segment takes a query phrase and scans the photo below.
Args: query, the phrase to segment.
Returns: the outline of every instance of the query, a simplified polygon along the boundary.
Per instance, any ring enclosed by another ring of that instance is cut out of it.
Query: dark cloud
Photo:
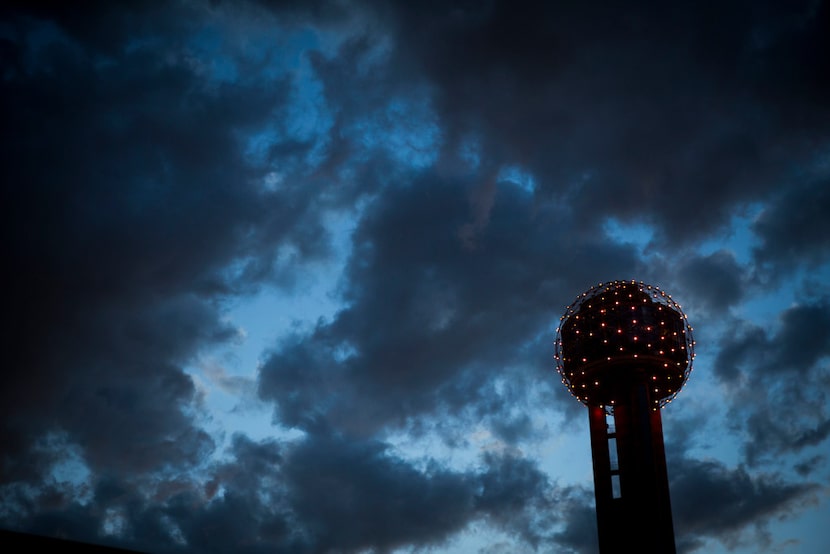
[[[447,471],[437,466],[420,471],[406,462],[390,455],[381,444],[325,438],[304,442],[292,454],[283,470],[290,485],[289,498],[298,518],[308,529],[309,551],[329,551],[334,550],[357,551],[369,548],[388,551],[395,547],[415,542],[427,545],[440,543],[464,526],[472,515],[475,501],[475,484],[468,476]]]
[[[65,433],[67,443],[81,445],[85,462],[99,468],[141,470],[198,463],[214,443],[192,418],[200,400],[184,367],[201,348],[232,340],[238,332],[222,320],[222,298],[250,287],[244,266],[254,253],[259,264],[275,266],[277,246],[292,245],[300,259],[327,251],[327,239],[318,219],[303,220],[314,201],[309,194],[292,194],[290,207],[283,196],[257,185],[264,171],[245,162],[243,134],[257,130],[263,115],[286,103],[285,80],[227,84],[212,83],[188,56],[190,46],[176,39],[175,14],[165,13],[164,25],[149,27],[132,22],[156,20],[155,7],[149,13],[137,5],[125,11],[107,8],[94,9],[93,22],[73,12],[36,10],[24,15],[6,10],[4,24],[17,53],[2,89],[3,145],[0,162],[7,215],[3,219],[7,264],[15,270],[6,273],[3,284],[12,291],[3,340],[8,347],[1,401],[4,470],[13,473],[35,467],[33,443],[52,433]],[[232,263],[243,271],[228,270]]]
[[[762,378],[767,377],[774,378],[784,376],[800,375],[809,378],[810,373],[821,368],[823,358],[830,355],[830,346],[825,339],[830,330],[830,302],[826,297],[810,303],[796,305],[785,310],[780,314],[777,329],[773,334],[751,324],[736,325],[734,334],[723,342],[715,368],[721,378],[727,379],[734,378],[740,369],[748,370]]]
[[[761,473],[751,473],[744,467],[731,469],[715,461],[686,458],[675,458],[670,461],[670,470],[673,516],[678,536],[678,552],[693,552],[705,545],[703,537],[717,539],[731,549],[747,540],[763,548],[769,547],[762,529],[773,519],[777,519],[793,513],[806,503],[813,502],[819,490],[818,485],[784,481],[780,476]],[[751,522],[756,531],[752,537],[744,536],[745,529]]]
[[[803,265],[813,269],[827,261],[827,253],[830,248],[830,225],[826,216],[830,207],[830,183],[825,179],[812,179],[808,178],[808,184],[787,187],[774,202],[760,214],[754,224],[753,230],[761,240],[761,244],[755,251],[755,256],[759,265],[767,271],[786,274]]]
[[[689,257],[678,269],[678,282],[691,298],[697,301],[702,309],[716,312],[721,312],[740,302],[746,289],[745,276],[745,270],[736,260],[734,254],[724,250],[720,250],[708,255]]]
[[[561,542],[566,545],[592,545],[594,530],[583,521],[589,509],[584,491],[555,487],[534,463],[509,455],[487,455],[477,470],[453,471],[428,458],[414,463],[395,456],[387,445],[374,441],[354,441],[324,433],[284,445],[273,441],[255,443],[242,436],[234,437],[230,460],[214,468],[207,489],[201,494],[189,486],[171,494],[151,496],[139,493],[133,484],[110,478],[100,479],[89,502],[82,504],[65,495],[52,502],[52,509],[41,508],[25,525],[28,531],[162,552],[354,552],[365,551],[390,552],[396,547],[412,544],[439,546],[472,522],[487,519],[517,540],[535,549]],[[562,521],[551,515],[558,504],[567,511],[574,507],[578,516]],[[108,526],[122,526],[120,538],[107,535]],[[563,524],[565,531],[554,533]]]
[[[374,441],[356,441],[322,432],[288,447],[280,463],[276,454],[272,456],[273,465],[256,468],[247,467],[252,456],[243,454],[243,449],[258,450],[263,447],[238,439],[236,443],[238,467],[233,471],[248,475],[266,476],[278,467],[281,477],[278,481],[288,485],[283,499],[292,514],[290,519],[302,528],[301,535],[307,551],[360,551],[367,549],[385,552],[406,544],[439,545],[473,521],[486,518],[523,543],[535,548],[556,540],[552,532],[561,522],[555,517],[549,517],[557,503],[567,507],[578,504],[582,498],[580,491],[556,488],[534,463],[511,455],[486,455],[477,471],[453,471],[430,459],[413,462],[397,457],[385,444]],[[578,537],[590,543],[591,535]],[[571,530],[571,536],[576,539],[578,531]]]
[[[817,455],[796,464],[795,469],[798,474],[804,476],[810,475],[826,461],[826,457],[822,455]]]
[[[137,36],[158,33],[159,37],[171,37],[178,30],[176,20],[169,15],[193,17],[196,13],[182,4],[176,5],[164,10],[150,2],[144,1],[135,2],[128,6],[116,6],[104,1],[93,0],[74,10],[62,4],[15,2],[7,2],[0,14],[8,22],[20,29],[34,20],[52,23],[91,55],[116,55],[125,48],[131,39]]]
[[[761,457],[786,451],[799,451],[825,442],[830,433],[830,417],[823,392],[830,381],[826,359],[830,353],[826,338],[830,330],[830,303],[824,298],[811,303],[793,306],[781,313],[777,330],[772,334],[755,325],[745,324],[734,327],[734,333],[723,341],[715,365],[716,373],[730,389],[735,401],[731,406],[732,420],[748,432],[749,436],[744,448],[749,461],[753,464]]]
[[[565,528],[555,535],[555,541],[559,552],[587,554],[597,554],[599,550],[597,535],[597,524],[592,491],[583,491],[582,495],[576,494],[563,506],[562,513],[566,520]]]
[[[755,363],[763,359],[759,355],[763,347],[767,346],[769,342],[765,331],[756,325],[746,322],[741,322],[732,325],[732,335],[721,344],[717,360],[713,368],[720,379],[731,381],[737,380],[741,374],[740,370],[744,363]]]
[[[507,379],[515,385],[512,392],[535,390],[528,380],[556,383],[551,359],[533,355],[529,374],[520,347],[529,337],[550,356],[553,348],[534,341],[539,332],[556,330],[551,309],[583,285],[560,270],[567,265],[585,267],[579,260],[592,259],[592,269],[605,274],[620,274],[639,265],[632,248],[597,241],[597,237],[572,237],[573,242],[557,243],[550,238],[555,235],[555,206],[535,206],[530,195],[507,182],[499,185],[485,225],[477,232],[472,249],[462,231],[478,207],[468,201],[468,194],[477,194],[462,183],[444,183],[423,179],[386,193],[382,200],[369,207],[355,235],[354,251],[345,275],[344,296],[349,305],[330,322],[320,323],[310,336],[294,337],[273,353],[260,370],[260,395],[275,401],[278,418],[290,425],[301,425],[303,420],[319,414],[357,432],[373,432],[387,424],[400,425],[420,413],[446,410],[453,415],[485,402],[492,409],[491,416],[522,402],[490,387],[492,380]]]
[[[493,3],[403,8],[394,28],[400,32],[399,65],[430,81],[444,128],[445,148],[457,148],[457,142],[472,134],[481,142],[483,164],[513,159],[537,176],[543,193],[559,198],[566,191],[572,207],[581,214],[579,225],[595,224],[607,216],[656,224],[660,235],[676,243],[699,237],[725,224],[735,203],[759,200],[772,190],[802,141],[819,137],[828,117],[827,102],[817,91],[827,89],[816,48],[827,50],[825,4],[817,8],[807,3],[765,7],[759,11],[748,5],[712,8],[684,2],[660,7],[627,4],[625,8],[577,3]]]

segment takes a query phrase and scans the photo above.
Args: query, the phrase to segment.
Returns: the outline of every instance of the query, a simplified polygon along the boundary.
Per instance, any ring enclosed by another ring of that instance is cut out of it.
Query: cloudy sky
[[[0,10],[0,117],[6,307],[0,413],[0,527],[155,552],[594,553],[597,549],[587,410],[569,395],[554,371],[553,340],[559,316],[576,295],[602,280],[637,279],[662,287],[681,303],[695,329],[697,356],[690,380],[663,416],[676,537],[680,553],[817,553],[830,548],[830,10],[828,2],[389,2],[365,0],[282,2],[184,0],[176,2],[5,3]]]

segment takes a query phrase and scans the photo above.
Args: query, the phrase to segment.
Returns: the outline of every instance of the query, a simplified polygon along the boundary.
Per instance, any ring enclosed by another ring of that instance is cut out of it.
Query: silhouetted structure
[[[67,552],[97,554],[142,554],[138,551],[129,550],[97,544],[80,542],[61,538],[44,536],[22,532],[0,529],[0,550],[13,553],[32,552],[57,553]]]
[[[588,406],[600,552],[604,554],[633,552],[666,554],[676,552],[675,548],[660,409],[674,398],[688,378],[694,357],[692,331],[679,305],[657,287],[634,281],[614,281],[598,284],[579,296],[561,318],[555,342],[557,366],[563,382],[574,396]]]

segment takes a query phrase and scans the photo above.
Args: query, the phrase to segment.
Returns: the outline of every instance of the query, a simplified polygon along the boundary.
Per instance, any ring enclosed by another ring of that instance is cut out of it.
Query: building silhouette
[[[125,549],[99,544],[78,541],[62,538],[4,529],[0,529],[0,550],[12,553],[32,552],[63,553],[110,554],[143,554],[138,551]]]
[[[694,356],[692,330],[680,305],[659,288],[636,281],[614,281],[598,284],[579,296],[561,318],[555,341],[556,364],[563,383],[575,397],[588,407],[600,554],[635,552],[667,554],[676,553],[660,410],[675,397],[689,376]]]

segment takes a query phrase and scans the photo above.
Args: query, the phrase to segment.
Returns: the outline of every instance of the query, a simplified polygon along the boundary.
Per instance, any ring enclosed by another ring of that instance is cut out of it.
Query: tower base
[[[603,407],[589,407],[589,415],[600,554],[635,552],[653,554],[676,554],[660,410],[653,410],[647,386],[636,384],[615,402],[612,425]]]

